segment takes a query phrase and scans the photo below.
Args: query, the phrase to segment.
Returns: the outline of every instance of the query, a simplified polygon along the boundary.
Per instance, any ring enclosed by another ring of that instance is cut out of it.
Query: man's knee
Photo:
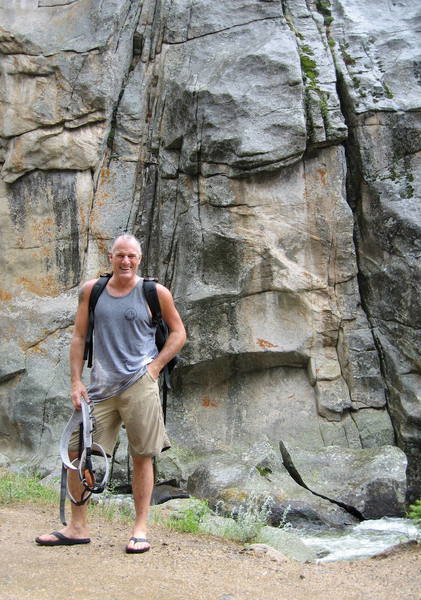
[[[133,456],[132,458],[134,466],[141,467],[147,467],[150,465],[152,465],[153,459],[151,456]]]

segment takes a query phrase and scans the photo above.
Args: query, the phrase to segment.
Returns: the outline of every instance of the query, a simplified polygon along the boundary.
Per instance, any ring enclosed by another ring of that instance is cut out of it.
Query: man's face
[[[135,243],[131,241],[124,240],[120,241],[117,241],[112,251],[109,255],[110,261],[112,267],[113,273],[119,277],[130,278],[135,276],[141,260],[141,256],[139,255],[139,251]]]

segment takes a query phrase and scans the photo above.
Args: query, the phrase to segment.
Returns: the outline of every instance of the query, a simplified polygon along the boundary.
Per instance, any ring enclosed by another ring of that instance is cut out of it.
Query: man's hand
[[[76,383],[72,384],[72,388],[71,397],[72,403],[75,410],[81,410],[81,401],[82,397],[85,402],[89,403],[89,399],[87,391],[85,386],[81,381]]]
[[[156,358],[155,361],[153,361],[147,365],[147,369],[149,373],[154,380],[158,380],[159,378],[161,368],[156,364]]]

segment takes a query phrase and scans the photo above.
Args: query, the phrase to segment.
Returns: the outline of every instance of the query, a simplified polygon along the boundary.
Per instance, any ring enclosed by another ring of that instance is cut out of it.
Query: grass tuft
[[[33,503],[53,509],[58,510],[60,498],[60,495],[58,490],[41,483],[41,477],[36,474],[31,476],[27,475],[16,474],[5,470],[0,470],[0,506],[4,505],[24,503],[31,504]],[[134,511],[131,505],[127,504],[117,505],[110,503],[92,503],[88,505],[89,512],[110,521],[120,520],[124,523],[132,522],[134,515]],[[67,507],[70,501],[66,499]]]
[[[205,517],[211,513],[211,511],[206,501],[197,499],[192,499],[186,509],[167,516],[155,516],[155,522],[162,525],[171,530],[187,533],[196,533],[200,531],[202,523]]]
[[[59,493],[54,489],[41,484],[39,475],[28,476],[24,475],[16,474],[6,471],[0,471],[0,505],[19,503],[28,503],[35,502],[45,506],[52,506],[57,505],[59,498]]]

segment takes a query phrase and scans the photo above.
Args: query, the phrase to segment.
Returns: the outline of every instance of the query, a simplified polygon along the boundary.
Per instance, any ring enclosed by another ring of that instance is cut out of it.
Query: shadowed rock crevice
[[[280,449],[283,462],[284,465],[291,476],[298,484],[308,490],[313,494],[317,496],[335,504],[339,506],[348,512],[354,517],[355,517],[360,521],[364,519],[361,513],[352,506],[318,493],[308,487],[303,480],[300,474],[294,465],[292,458],[282,441],[280,443]]]
[[[240,22],[225,28],[220,29],[216,29],[202,34],[203,35],[191,36],[188,34],[186,40],[176,41],[170,41],[166,40],[165,43],[172,45],[185,44],[189,42],[215,35],[230,31],[235,29],[245,27],[264,21],[274,21],[277,19],[281,20],[282,17],[274,17],[272,16],[259,19],[255,19],[250,21],[246,21]]]

